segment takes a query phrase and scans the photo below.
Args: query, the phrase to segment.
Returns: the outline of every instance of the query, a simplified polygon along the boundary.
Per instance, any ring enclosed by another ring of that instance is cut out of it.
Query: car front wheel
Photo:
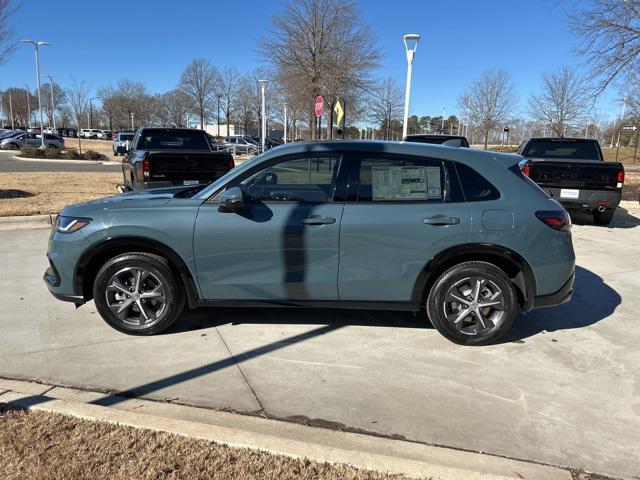
[[[426,302],[428,316],[435,328],[444,336],[455,343],[463,345],[485,345],[493,343],[505,335],[512,325],[518,310],[517,298],[511,281],[501,269],[490,263],[471,261],[452,266],[438,278],[430,291]]]
[[[111,259],[100,269],[96,277],[93,290],[94,300],[99,313],[110,326],[122,332],[135,335],[150,335],[162,332],[173,324],[183,310],[185,299],[182,291],[166,259],[156,255],[145,253],[126,253]]]

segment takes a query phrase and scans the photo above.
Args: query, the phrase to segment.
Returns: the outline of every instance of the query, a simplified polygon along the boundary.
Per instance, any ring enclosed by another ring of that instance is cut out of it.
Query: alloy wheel
[[[504,294],[495,282],[480,276],[471,276],[458,281],[449,288],[444,299],[444,311],[447,321],[454,329],[463,334],[474,336],[486,333],[498,327],[505,314]]]
[[[164,285],[157,276],[145,269],[141,268],[128,267],[117,272],[110,278],[106,288],[106,301],[108,306],[121,322],[136,326],[146,326],[156,322],[162,315],[166,307],[167,299]]]

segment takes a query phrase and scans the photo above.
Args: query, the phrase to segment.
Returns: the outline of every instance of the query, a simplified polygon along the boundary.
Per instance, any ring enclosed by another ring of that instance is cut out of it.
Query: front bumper
[[[547,295],[534,297],[533,308],[542,308],[554,306],[570,301],[573,291],[573,286],[575,278],[575,271],[564,285],[557,291],[551,294]]]

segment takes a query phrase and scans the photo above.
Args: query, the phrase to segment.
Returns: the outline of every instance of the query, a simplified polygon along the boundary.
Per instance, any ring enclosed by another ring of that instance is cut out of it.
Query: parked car
[[[546,193],[559,202],[569,211],[584,211],[593,215],[594,221],[601,225],[609,225],[620,202],[625,175],[624,167],[621,163],[604,161],[599,142],[593,139],[573,138],[548,138],[532,138],[522,143],[517,152],[527,159],[521,165],[524,173],[541,187]]]
[[[254,154],[258,152],[260,148],[259,145],[254,143],[251,139],[244,137],[227,137],[222,140],[222,142],[225,146],[229,152],[236,154]]]
[[[125,153],[122,165],[125,189],[142,189],[175,185],[209,183],[219,178],[235,166],[232,156],[228,151],[216,151],[210,143],[206,132],[198,129],[154,128],[144,128],[137,131],[127,152],[123,147],[118,147],[118,153]]]
[[[100,139],[107,140],[111,140],[112,138],[112,132],[109,130],[100,130],[98,134],[97,133],[97,138]]]
[[[118,156],[120,154],[118,151],[118,147],[125,147],[125,152],[127,148],[127,142],[131,142],[136,132],[117,132],[113,137],[112,147],[114,156]]]
[[[98,136],[101,132],[101,130],[95,129],[81,129],[80,132],[80,136],[81,138],[92,139],[96,139],[100,138]]]
[[[41,135],[29,132],[22,132],[14,136],[3,138],[0,141],[0,149],[6,149],[17,150],[24,146],[41,147],[42,143],[41,139]],[[64,140],[60,137],[56,135],[45,134],[45,148],[53,148],[64,149]]]
[[[406,136],[402,141],[409,142],[415,142],[441,145],[445,146],[456,147],[469,148],[468,140],[464,136],[452,135],[422,134],[412,134]]]
[[[48,258],[50,266],[43,277],[55,297],[80,305],[93,298],[99,313],[112,327],[131,334],[148,335],[166,330],[179,316],[184,306],[286,306],[426,311],[431,322],[446,338],[461,344],[482,345],[496,341],[508,331],[520,308],[524,311],[566,302],[571,296],[574,277],[574,258],[568,213],[520,172],[518,155],[408,143],[344,141],[288,144],[247,161],[208,186],[178,187],[135,192],[65,207],[57,218],[49,242]]]

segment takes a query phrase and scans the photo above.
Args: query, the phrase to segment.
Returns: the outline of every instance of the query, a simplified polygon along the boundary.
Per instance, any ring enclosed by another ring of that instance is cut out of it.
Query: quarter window
[[[315,155],[292,158],[276,163],[251,174],[240,181],[239,185],[243,192],[247,201],[252,202],[284,202],[307,203],[323,203],[331,200],[334,187],[339,155],[329,155]]]
[[[393,202],[400,201],[423,202],[439,202],[443,201],[445,189],[445,176],[442,162],[432,160],[405,158],[371,158],[364,156],[360,163],[357,191],[357,201],[362,202]]]
[[[485,178],[472,168],[461,163],[456,163],[456,167],[465,199],[469,202],[496,200],[500,198],[500,192]]]

